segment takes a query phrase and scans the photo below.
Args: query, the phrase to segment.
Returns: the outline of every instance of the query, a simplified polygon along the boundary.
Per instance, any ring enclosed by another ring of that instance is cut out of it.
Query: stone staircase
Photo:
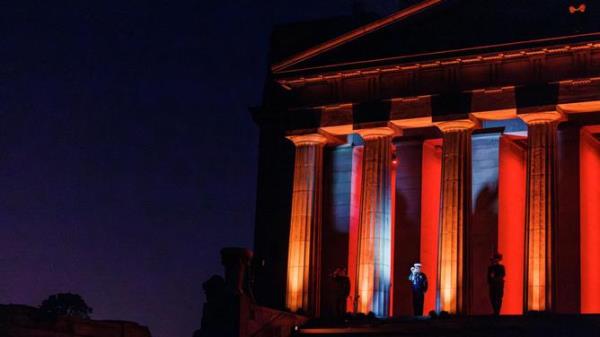
[[[498,317],[486,316],[453,317],[442,319],[431,319],[427,318],[415,319],[410,318],[389,320],[377,320],[357,322],[347,322],[339,324],[328,324],[324,322],[310,322],[297,330],[295,335],[306,337],[329,336],[350,336],[373,337],[377,336],[420,337],[569,337],[600,336],[600,315],[562,315],[536,314],[538,315],[514,316],[504,316]]]

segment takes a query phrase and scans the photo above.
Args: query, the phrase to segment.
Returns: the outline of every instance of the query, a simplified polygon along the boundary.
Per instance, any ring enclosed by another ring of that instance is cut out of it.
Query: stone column
[[[534,113],[519,116],[528,124],[527,182],[526,201],[526,220],[525,277],[526,281],[524,311],[547,311],[553,308],[553,237],[555,218],[555,202],[556,142],[557,122],[561,115],[555,112],[548,113]]]
[[[372,312],[379,317],[384,317],[389,315],[391,275],[391,238],[392,234],[391,211],[391,156],[392,152],[391,141],[393,129],[385,128],[366,129],[357,132],[364,139],[364,149],[362,165],[362,181],[359,226],[358,230],[357,285],[358,312],[366,313]]]
[[[293,312],[301,311],[307,314],[318,316],[319,314],[321,232],[321,195],[322,185],[323,151],[327,139],[319,134],[308,134],[310,135],[293,136],[287,137],[295,143],[295,157],[289,241],[288,256],[286,306]]]
[[[466,309],[465,276],[467,256],[465,241],[470,217],[471,195],[471,131],[477,125],[469,119],[437,123],[438,128],[443,132],[442,163],[439,239],[438,290],[436,307],[437,311],[446,311],[450,313],[464,313]]]

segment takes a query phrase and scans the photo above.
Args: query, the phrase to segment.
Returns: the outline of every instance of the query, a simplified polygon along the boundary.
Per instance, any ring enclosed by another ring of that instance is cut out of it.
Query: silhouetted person
[[[491,259],[491,263],[488,269],[487,279],[489,287],[489,294],[492,307],[495,315],[499,315],[501,309],[504,287],[505,268],[500,262],[502,259],[502,254],[496,253]]]
[[[423,314],[424,295],[427,290],[428,286],[427,278],[426,274],[421,271],[422,264],[416,262],[412,268],[411,266],[411,273],[408,278],[411,283],[413,302],[413,310],[415,316],[422,316]]]
[[[218,275],[213,275],[210,279],[203,283],[202,287],[205,293],[206,301],[203,308],[203,315],[201,321],[201,328],[195,337],[216,336],[222,334],[222,327],[229,327],[231,322],[229,322],[228,295],[224,278]]]
[[[347,299],[349,295],[350,291],[350,281],[346,274],[346,268],[337,268],[332,275],[335,286],[335,313],[336,317],[343,317],[346,312],[346,307]]]

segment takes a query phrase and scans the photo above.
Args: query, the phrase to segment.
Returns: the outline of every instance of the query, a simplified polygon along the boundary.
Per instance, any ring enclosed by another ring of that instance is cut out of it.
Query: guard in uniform
[[[422,272],[422,267],[421,263],[414,263],[414,265],[411,269],[411,273],[408,278],[411,283],[413,302],[413,310],[415,316],[423,316],[424,295],[427,290],[428,286],[427,278],[426,274]]]

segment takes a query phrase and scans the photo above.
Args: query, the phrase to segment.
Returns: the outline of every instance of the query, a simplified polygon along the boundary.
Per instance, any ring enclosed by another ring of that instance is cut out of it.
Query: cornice
[[[509,46],[514,44],[485,46],[431,53],[410,55],[378,60],[370,60],[352,63],[331,65],[320,67],[300,69],[287,72],[282,72],[275,74],[275,81],[286,88],[292,89],[296,86],[332,80],[391,73],[396,72],[421,70],[490,62],[498,62],[526,58],[538,58],[542,56],[557,54],[574,53],[595,50],[600,50],[600,32],[587,34],[549,39],[551,41],[582,36],[598,38],[597,40],[581,43],[551,45],[535,48],[527,48],[516,50],[500,52],[486,52],[484,50],[492,47]],[[474,53],[458,57],[448,57],[447,54],[470,51]],[[409,62],[409,58],[423,58],[418,61]],[[349,69],[335,69],[343,66],[350,66]],[[531,43],[535,41],[525,41],[517,43]],[[371,65],[374,63],[381,63],[376,66]]]

